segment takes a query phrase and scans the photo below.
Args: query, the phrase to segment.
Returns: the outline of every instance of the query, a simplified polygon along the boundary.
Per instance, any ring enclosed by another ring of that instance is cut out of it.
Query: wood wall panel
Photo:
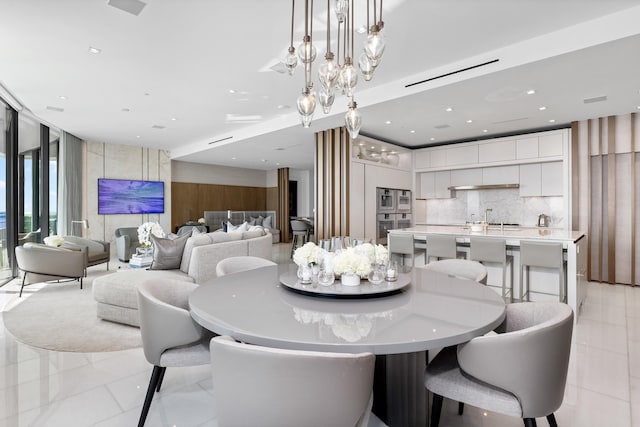
[[[171,210],[172,216],[172,231],[189,220],[196,220],[203,216],[204,210],[213,210],[217,211],[224,210],[267,210],[267,189],[262,187],[237,186],[225,185],[192,183],[172,182],[171,186],[172,196]]]
[[[277,186],[275,187],[268,187],[266,190],[266,210],[271,210],[276,211],[278,208],[278,188]]]

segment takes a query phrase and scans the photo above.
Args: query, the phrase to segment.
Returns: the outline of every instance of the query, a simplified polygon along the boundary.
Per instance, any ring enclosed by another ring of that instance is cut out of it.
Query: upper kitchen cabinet
[[[563,155],[563,133],[556,133],[554,134],[546,135],[538,137],[538,155],[540,158],[551,157],[558,157]]]
[[[513,166],[487,167],[482,169],[482,185],[492,185],[511,184],[515,184],[519,182],[519,167],[515,165]]]
[[[520,165],[520,197],[551,196],[563,196],[563,167],[562,162],[550,162],[548,163],[537,163]]]
[[[449,188],[451,185],[451,171],[440,171],[436,172],[419,173],[419,186],[418,198],[424,199],[445,198],[451,198],[451,192]]]
[[[479,163],[482,164],[504,161],[513,161],[516,157],[516,140],[505,140],[491,143],[486,143],[478,146],[479,154]]]

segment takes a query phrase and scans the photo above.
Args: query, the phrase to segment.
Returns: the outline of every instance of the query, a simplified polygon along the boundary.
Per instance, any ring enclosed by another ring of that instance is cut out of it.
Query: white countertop
[[[468,242],[470,236],[485,236],[506,239],[508,244],[518,245],[520,240],[529,240],[560,241],[564,243],[574,243],[583,237],[584,233],[580,231],[570,231],[561,229],[545,228],[530,228],[514,226],[505,226],[503,231],[500,226],[490,226],[484,231],[472,232],[471,229],[465,226],[441,225],[418,225],[410,228],[389,230],[390,233],[411,233],[415,235],[438,234],[454,235],[458,237],[458,241],[463,242]]]

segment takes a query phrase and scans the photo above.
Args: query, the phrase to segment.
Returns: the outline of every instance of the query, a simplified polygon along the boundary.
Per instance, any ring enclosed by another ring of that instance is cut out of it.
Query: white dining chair
[[[226,258],[218,262],[216,266],[216,275],[219,276],[241,272],[264,267],[277,265],[277,264],[269,260],[263,258],[251,256],[238,256],[236,257]]]
[[[367,426],[373,401],[372,393],[375,356],[370,353],[353,354],[290,350],[266,347],[236,342],[228,336],[212,338],[210,345],[214,399],[218,425],[222,427],[241,427],[250,426],[273,427],[288,427]]]

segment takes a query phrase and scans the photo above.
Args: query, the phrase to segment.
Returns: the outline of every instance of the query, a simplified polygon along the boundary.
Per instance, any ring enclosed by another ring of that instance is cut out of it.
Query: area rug
[[[96,315],[96,303],[92,295],[91,280],[85,279],[83,289],[80,290],[78,282],[74,281],[63,283],[50,283],[31,295],[16,298],[8,303],[3,314],[4,326],[19,341],[32,346],[57,351],[80,352],[102,352],[123,350],[142,346],[139,328],[98,319]]]

